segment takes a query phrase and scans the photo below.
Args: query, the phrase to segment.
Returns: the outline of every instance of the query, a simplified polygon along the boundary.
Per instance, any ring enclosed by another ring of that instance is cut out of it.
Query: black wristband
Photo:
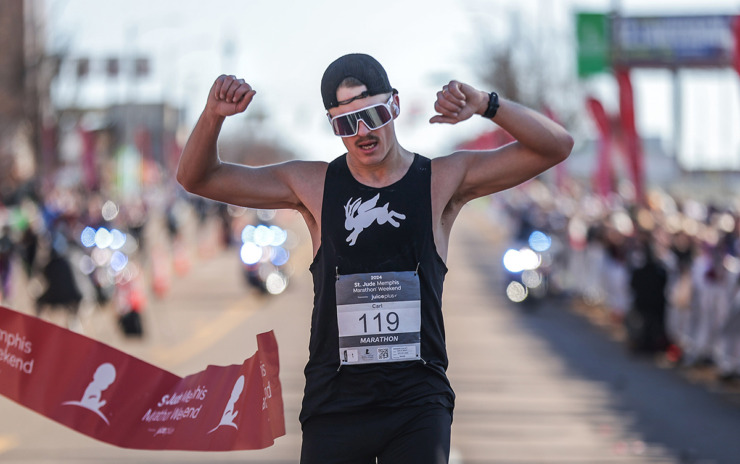
[[[489,119],[493,118],[496,114],[499,107],[499,95],[495,92],[490,92],[488,106],[485,112],[483,113],[482,117]]]

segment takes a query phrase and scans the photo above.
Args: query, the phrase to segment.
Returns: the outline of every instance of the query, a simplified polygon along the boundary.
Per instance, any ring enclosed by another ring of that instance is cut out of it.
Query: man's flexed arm
[[[209,92],[205,107],[192,132],[185,146],[178,166],[177,179],[186,190],[196,193],[207,185],[209,178],[219,167],[220,163],[217,150],[217,141],[223,123],[226,117],[245,111],[255,94],[251,87],[242,80],[231,76],[222,75],[217,78]]]
[[[542,114],[511,101],[501,98],[493,120],[517,141],[496,150],[462,152],[451,154],[449,163],[455,166],[460,175],[460,182],[454,195],[463,202],[512,187],[537,175],[567,158],[572,148],[573,140],[569,133],[562,127]],[[454,124],[468,119],[474,115],[483,115],[489,105],[489,94],[457,81],[452,81],[438,93],[434,108],[438,113],[429,122]]]
[[[294,189],[295,177],[298,173],[299,166],[292,166],[298,162],[260,167],[253,167],[224,162],[218,156],[217,141],[225,118],[245,111],[256,93],[243,79],[222,75],[216,79],[209,93],[205,107],[184,148],[177,171],[177,180],[187,191],[211,199],[228,203],[259,208],[296,208],[300,202]]]

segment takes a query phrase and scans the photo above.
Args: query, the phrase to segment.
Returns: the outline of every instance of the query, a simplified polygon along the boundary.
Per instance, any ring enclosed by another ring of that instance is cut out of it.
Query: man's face
[[[363,121],[359,121],[357,135],[342,138],[350,156],[363,163],[371,163],[383,160],[395,141],[393,122],[374,130],[369,129]],[[343,105],[330,109],[329,113],[331,117],[359,110],[373,105],[387,103],[391,94],[381,94],[355,100]],[[341,87],[337,89],[337,100],[341,102],[350,100],[365,91],[365,85],[356,87]],[[397,104],[395,95],[392,100]]]

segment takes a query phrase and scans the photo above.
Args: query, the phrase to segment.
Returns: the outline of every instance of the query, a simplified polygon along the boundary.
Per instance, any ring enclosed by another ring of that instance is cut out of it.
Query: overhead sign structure
[[[722,67],[731,66],[735,49],[733,25],[734,16],[726,15],[704,15],[698,16],[630,17],[614,17],[611,22],[612,61],[615,66],[636,67],[661,67],[680,68],[703,67]]]
[[[619,86],[621,135],[638,201],[643,201],[644,164],[641,143],[635,126],[634,99],[629,71],[634,68],[661,68],[673,70],[676,81],[674,88],[679,89],[677,70],[688,68],[719,68],[734,67],[740,74],[740,15],[702,15],[635,17],[624,17],[614,14],[578,13],[576,17],[576,23],[578,76],[582,78],[604,72],[614,73]],[[680,153],[681,116],[680,99],[677,95],[674,113],[677,138],[674,142],[676,153]],[[608,163],[609,140],[612,136],[601,131],[603,153],[600,158],[604,163]],[[605,179],[609,172],[608,166],[600,166],[602,191],[608,191],[610,187]]]
[[[578,72],[578,76],[583,77],[609,71],[611,65],[610,60],[610,50],[609,21],[607,15],[599,13],[579,13],[576,18],[576,32],[578,48],[577,60]]]
[[[737,33],[734,25],[739,17],[730,15],[655,16],[651,17],[626,17],[597,13],[577,13],[576,18],[577,53],[578,73],[581,77],[608,71],[612,68],[650,67],[655,68],[699,68],[732,66],[736,51]]]

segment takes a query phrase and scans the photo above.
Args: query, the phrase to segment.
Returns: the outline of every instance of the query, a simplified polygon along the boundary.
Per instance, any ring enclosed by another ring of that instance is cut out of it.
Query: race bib
[[[420,360],[420,336],[421,316],[420,287],[418,274],[412,271],[403,272],[386,272],[338,275],[336,285],[338,333],[339,339],[339,357],[342,365],[395,362]]]

